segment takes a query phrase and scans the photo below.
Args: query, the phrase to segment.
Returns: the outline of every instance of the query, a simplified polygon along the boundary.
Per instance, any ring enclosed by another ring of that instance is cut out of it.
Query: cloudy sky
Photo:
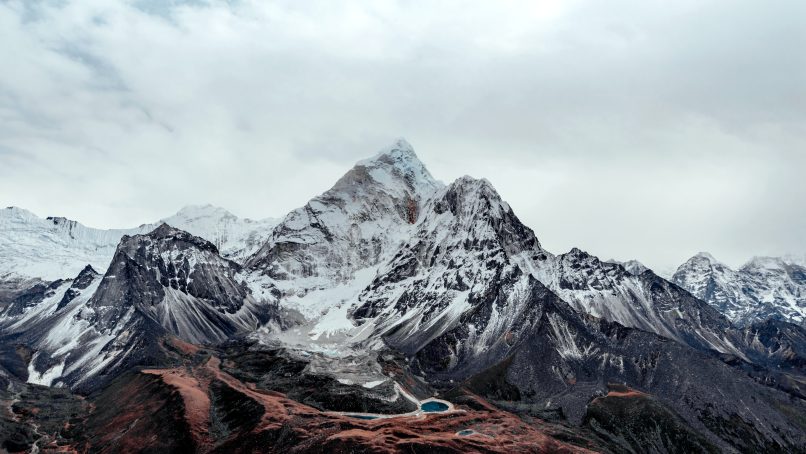
[[[637,0],[633,1],[294,1],[19,1],[2,0],[0,14],[0,205],[25,207],[41,216],[62,215],[95,227],[127,227],[165,217],[187,204],[213,203],[245,217],[280,216],[327,188],[356,161],[371,155],[398,136],[406,137],[435,176],[447,183],[464,174],[488,178],[550,251],[563,252],[576,245],[603,258],[637,258],[657,269],[671,268],[698,251],[707,250],[734,266],[753,256],[806,251],[806,1]]]

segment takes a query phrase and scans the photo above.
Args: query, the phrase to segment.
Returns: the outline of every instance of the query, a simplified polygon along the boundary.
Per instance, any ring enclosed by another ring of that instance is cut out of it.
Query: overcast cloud
[[[128,227],[164,217],[191,203],[214,203],[245,217],[281,216],[326,189],[357,160],[371,155],[398,136],[407,137],[435,177],[448,182],[464,174],[488,178],[548,249],[560,253],[576,245],[603,258],[637,258],[657,269],[672,268],[700,249],[736,266],[752,256],[806,253],[806,1],[462,1],[424,2],[344,1],[117,2],[102,0],[75,2],[0,1],[0,204],[24,207],[40,215],[62,215],[96,227]]]

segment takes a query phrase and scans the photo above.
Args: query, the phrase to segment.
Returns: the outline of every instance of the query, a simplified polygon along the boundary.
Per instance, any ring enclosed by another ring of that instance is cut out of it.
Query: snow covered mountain
[[[221,257],[213,243],[163,224],[146,235],[123,236],[107,273],[102,276],[88,265],[75,279],[39,285],[15,298],[3,311],[0,322],[5,338],[31,346],[36,353],[29,366],[29,382],[51,385],[58,383],[73,386],[88,385],[135,364],[153,360],[160,355],[160,340],[166,336],[174,336],[184,341],[200,344],[213,344],[225,341],[240,333],[250,332],[276,318],[273,307],[257,303],[236,276],[241,269],[238,264]]]
[[[729,332],[730,322],[716,310],[648,270],[638,275],[628,272],[622,265],[605,262],[575,247],[570,252],[556,256],[547,254],[547,260],[536,263],[535,276],[579,312],[587,314],[626,326],[652,332],[698,349],[709,349],[742,356],[734,335]]]
[[[147,226],[131,229],[113,229],[105,230],[90,228],[74,221],[59,217],[40,218],[27,210],[15,207],[0,210],[0,279],[11,277],[40,278],[47,281],[72,277],[78,273],[88,264],[98,270],[105,270],[115,251],[117,245],[123,235],[142,233],[150,230]]]
[[[439,191],[424,207],[415,232],[389,263],[382,266],[374,280],[359,296],[360,304],[352,314],[392,345],[409,354],[414,354],[433,339],[459,326],[468,329],[460,347],[445,357],[446,361],[482,365],[470,360],[482,354],[496,355],[495,346],[507,335],[516,336],[515,324],[528,324],[528,320],[521,317],[535,292],[549,293],[518,266],[516,256],[540,252],[540,246],[532,232],[518,221],[511,209],[499,196],[488,181],[463,177]],[[474,315],[476,308],[493,302],[493,309]],[[479,322],[467,319],[478,316]]]
[[[674,282],[708,303],[724,314],[737,325],[744,326],[772,318],[803,325],[806,321],[806,268],[789,260],[771,257],[755,257],[737,270],[734,270],[707,253],[699,253],[680,266],[672,278]]]
[[[305,347],[305,333],[315,339],[336,334],[361,339],[394,331],[397,339],[405,333],[422,341],[450,328],[477,297],[471,290],[474,281],[485,281],[496,273],[517,274],[523,282],[510,284],[522,288],[531,275],[581,312],[655,333],[701,349],[715,349],[720,352],[741,355],[728,332],[729,322],[713,309],[650,272],[643,276],[629,273],[620,265],[605,263],[578,250],[558,256],[543,250],[534,234],[518,220],[488,181],[464,177],[446,187],[434,180],[406,141],[399,141],[373,158],[360,162],[324,194],[289,214],[275,229],[270,240],[248,262],[250,287],[258,298],[272,299],[287,309],[298,311],[308,323],[296,340]],[[486,247],[497,242],[498,229],[512,229],[504,236],[508,243],[486,251]],[[524,297],[510,288],[504,299]],[[357,321],[371,320],[370,325],[359,326]],[[497,259],[503,268],[497,269],[493,264]]]
[[[417,158],[409,144],[401,139],[388,149],[369,159],[358,163],[329,190],[304,206],[289,213],[275,228],[269,240],[246,264],[251,268],[260,270],[266,275],[275,279],[318,279],[342,281],[352,278],[355,271],[377,263],[390,249],[398,247],[400,242],[409,235],[410,226],[417,221],[421,204],[442,184],[435,181]]]
[[[261,298],[278,298],[284,307],[299,312],[308,320],[318,320],[322,315],[329,314],[313,335],[352,328],[352,323],[347,318],[347,310],[353,305],[358,294],[374,277],[378,266],[392,258],[411,235],[420,216],[423,205],[444,185],[434,179],[405,140],[399,139],[373,157],[359,162],[330,189],[287,215],[274,229],[268,241],[245,263],[251,274],[247,277],[253,292]]]
[[[614,384],[632,391],[616,392],[615,398],[651,397],[661,409],[644,419],[667,418],[649,429],[653,442],[668,447],[664,438],[682,426],[702,437],[693,443],[701,450],[775,450],[806,445],[806,434],[786,415],[806,413],[800,400],[806,393],[803,369],[806,352],[806,335],[801,327],[774,321],[738,329],[715,308],[637,263],[607,263],[577,248],[558,256],[545,250],[532,230],[525,226],[488,180],[463,177],[447,185],[434,180],[408,143],[401,139],[355,166],[330,189],[276,223],[244,221],[211,206],[185,208],[164,224],[143,226],[135,231],[97,231],[75,224],[64,234],[44,220],[18,213],[7,231],[32,239],[18,260],[49,263],[29,251],[47,239],[66,262],[54,268],[62,274],[75,260],[110,255],[101,266],[79,266],[71,280],[56,274],[45,282],[18,276],[15,284],[0,288],[0,367],[28,382],[95,392],[134,366],[175,367],[169,374],[180,391],[216,389],[236,384],[222,372],[239,360],[248,365],[241,379],[272,390],[280,382],[308,390],[329,382],[318,394],[345,392],[404,408],[404,387],[444,396],[479,396],[505,409],[534,417],[548,414],[577,426],[592,418],[589,408],[611,395]],[[798,269],[759,259],[746,273],[798,280]],[[628,452],[641,445],[616,432],[602,435]],[[210,357],[212,350],[230,355],[231,362],[221,365]],[[195,417],[214,413],[217,398]],[[294,365],[268,376],[266,371],[287,363]],[[341,405],[339,396],[326,396],[328,401]],[[178,368],[177,357],[192,357]],[[104,243],[117,241],[110,253]],[[248,395],[251,387],[236,386]]]
[[[466,347],[481,350],[509,328],[502,320],[516,317],[538,282],[578,312],[656,334],[701,350],[712,350],[746,359],[742,337],[719,312],[634,261],[625,265],[603,261],[578,249],[557,256],[543,249],[532,231],[522,224],[488,181],[464,177],[447,186],[434,179],[405,140],[399,140],[373,157],[355,164],[331,189],[290,213],[281,222],[241,220],[222,209],[207,205],[187,207],[165,221],[210,240],[217,249],[201,261],[230,263],[226,287],[216,277],[217,295],[228,288],[237,298],[281,307],[286,311],[286,323],[297,326],[292,333],[272,333],[282,341],[305,349],[324,341],[337,350],[349,343],[382,338],[405,351],[414,351],[421,345],[451,329],[467,313],[492,294],[501,302],[494,317],[504,317],[464,340]],[[16,235],[33,237],[31,225],[39,226],[45,237],[63,240],[58,249],[65,258],[74,250],[95,250],[69,260],[86,259],[97,270],[115,237],[124,236],[116,256],[91,306],[113,315],[102,330],[110,330],[124,319],[120,301],[128,287],[157,299],[150,307],[166,311],[148,315],[169,333],[192,342],[219,342],[255,323],[256,311],[233,327],[180,295],[185,293],[167,281],[147,284],[126,268],[126,279],[119,279],[116,271],[131,240],[123,230],[101,231],[63,220],[43,220],[17,209],[9,209]],[[168,235],[168,228],[145,225],[133,230],[177,237],[179,230]],[[191,287],[201,292],[209,279],[190,278]],[[166,296],[156,288],[178,297],[175,303],[158,305]],[[243,259],[251,251],[242,270],[224,258]],[[59,280],[35,288],[59,288]],[[182,267],[186,278],[195,261]],[[111,291],[119,281],[123,289]],[[161,270],[159,280],[169,274]],[[19,288],[33,288],[31,282]]]
[[[238,218],[222,208],[207,205],[185,207],[174,215],[155,223],[128,229],[95,229],[61,217],[40,218],[27,210],[15,207],[0,210],[0,280],[37,278],[48,281],[73,277],[89,263],[96,270],[105,271],[109,264],[120,240],[125,235],[132,235],[150,232],[163,222],[209,240],[219,248],[224,256],[239,261],[251,254],[264,243],[276,221],[272,218],[256,221]]]
[[[259,220],[254,220],[246,218],[239,218],[225,209],[209,205],[194,205],[186,206],[172,216],[160,220],[157,224],[164,223],[210,241],[217,247],[223,257],[242,263],[262,246],[266,243],[271,234],[272,229],[280,220],[273,218],[267,218]]]

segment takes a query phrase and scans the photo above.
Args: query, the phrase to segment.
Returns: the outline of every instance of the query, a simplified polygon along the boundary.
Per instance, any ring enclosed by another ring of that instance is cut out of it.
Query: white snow
[[[30,362],[28,368],[28,377],[27,382],[29,383],[47,386],[51,386],[52,382],[60,377],[61,377],[64,366],[64,362],[58,364],[41,373],[34,368],[35,361],[39,354],[39,352],[35,353]]]
[[[773,257],[754,257],[736,271],[707,253],[699,253],[678,268],[673,277],[674,282],[714,307],[735,323],[742,325],[764,320],[773,314],[797,324],[806,323],[806,285],[791,273],[799,268],[797,260],[790,257],[783,258]]]
[[[176,214],[161,221],[128,229],[98,229],[85,226],[77,222],[62,218],[43,219],[24,209],[13,207],[0,210],[0,277],[16,276],[30,278],[40,278],[48,281],[76,276],[88,263],[101,274],[105,272],[123,235],[146,234],[164,222],[210,241],[219,248],[224,256],[241,261],[259,248],[269,236],[277,220],[267,219],[256,221],[238,218],[225,210],[210,205],[185,207]]]

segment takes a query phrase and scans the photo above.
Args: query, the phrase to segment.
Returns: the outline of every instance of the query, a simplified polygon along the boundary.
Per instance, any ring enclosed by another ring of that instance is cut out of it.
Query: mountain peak
[[[381,162],[390,160],[390,159],[396,162],[416,162],[422,165],[411,144],[402,137],[397,139],[386,147],[378,151],[373,157],[359,161],[356,165],[371,165],[376,162]]]
[[[79,276],[90,274],[98,275],[99,273],[93,268],[91,264],[87,264],[82,270],[79,274]]]
[[[732,269],[722,262],[718,260],[711,254],[709,252],[701,251],[693,256],[677,269],[684,268],[688,263],[689,265],[706,266],[711,268],[726,269]]]
[[[444,185],[436,181],[415,153],[412,146],[404,139],[400,138],[378,152],[373,157],[360,161],[334,185],[334,189],[343,189],[358,186],[372,185],[379,188],[388,194],[398,196],[413,195],[415,199],[421,199],[428,196]]]
[[[719,261],[710,253],[702,251],[691,257],[678,267],[674,274],[673,279],[676,283],[680,284],[683,280],[683,275],[690,272],[693,270],[699,270],[703,272],[710,269],[709,273],[715,271],[720,273],[733,271],[732,269],[723,263]]]
[[[501,197],[489,181],[483,178],[479,179],[464,175],[446,187],[441,201],[437,202],[438,210],[448,209],[455,214],[461,213],[463,217],[471,217],[483,212],[499,218],[507,213],[511,213],[511,209],[507,203],[503,201]]]
[[[452,191],[456,192],[460,192],[468,196],[482,197],[494,201],[508,209],[509,207],[502,199],[500,195],[492,184],[486,178],[476,178],[466,175],[457,179],[449,186]]]
[[[170,225],[163,221],[158,227],[142,236],[148,237],[154,240],[177,240],[192,243],[198,247],[205,249],[216,249],[214,245],[209,241],[201,237],[195,236],[188,232]],[[135,235],[135,237],[128,237],[131,238],[135,238],[142,235]]]
[[[158,238],[160,238],[174,235],[182,231],[171,226],[167,222],[162,222],[160,225],[146,235]]]

